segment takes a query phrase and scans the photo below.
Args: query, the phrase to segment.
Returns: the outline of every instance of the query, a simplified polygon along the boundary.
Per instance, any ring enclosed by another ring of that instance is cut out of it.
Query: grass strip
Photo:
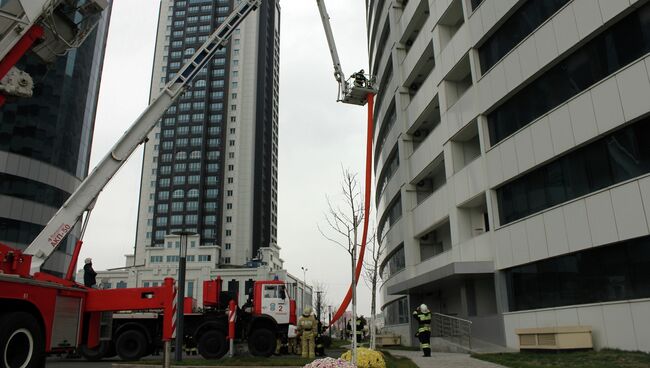
[[[633,352],[610,349],[605,349],[600,351],[556,352],[530,352],[510,353],[488,354],[477,354],[473,355],[474,358],[503,365],[512,368],[564,368],[568,367],[575,368],[646,368],[650,367],[650,354],[639,352]]]

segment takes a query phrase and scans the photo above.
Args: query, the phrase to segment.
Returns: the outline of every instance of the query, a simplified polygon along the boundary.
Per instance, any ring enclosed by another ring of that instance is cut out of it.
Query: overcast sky
[[[333,199],[341,198],[341,167],[358,173],[361,182],[364,166],[366,111],[364,107],[336,103],[337,84],[333,78],[333,69],[315,0],[280,0],[281,8],[279,179],[278,239],[286,270],[302,278],[301,266],[308,268],[306,281],[327,284],[328,302],[336,307],[340,304],[350,282],[348,253],[324,239],[318,232],[317,225],[327,229],[323,219],[327,209],[326,194]],[[159,0],[114,0],[92,147],[91,168],[106,154],[115,142],[147,105],[159,4]],[[135,234],[142,154],[140,147],[100,196],[89,223],[80,259],[91,256],[96,270],[125,266],[124,255],[133,252]],[[348,75],[362,68],[368,71],[367,40],[365,29],[365,2],[361,0],[326,0],[344,71]],[[370,292],[364,284],[359,282],[359,309],[361,314],[370,315]]]

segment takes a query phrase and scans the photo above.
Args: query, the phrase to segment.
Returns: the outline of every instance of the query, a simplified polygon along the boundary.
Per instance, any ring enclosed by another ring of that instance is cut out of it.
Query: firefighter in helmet
[[[301,349],[303,358],[315,358],[315,341],[317,326],[317,322],[315,318],[312,313],[312,308],[307,305],[304,310],[302,315],[298,321],[298,331],[301,336]]]
[[[426,304],[421,304],[413,313],[413,317],[417,320],[418,324],[418,329],[416,335],[420,342],[420,348],[422,349],[424,357],[430,357],[431,355],[430,339],[431,333],[431,314]]]

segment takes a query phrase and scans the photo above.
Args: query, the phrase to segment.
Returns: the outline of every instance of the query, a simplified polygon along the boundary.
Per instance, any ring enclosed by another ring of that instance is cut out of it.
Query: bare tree
[[[370,348],[374,350],[376,345],[376,331],[375,327],[376,321],[376,310],[378,285],[381,280],[381,276],[379,271],[380,261],[385,250],[385,246],[382,241],[377,241],[376,236],[372,236],[368,241],[367,246],[367,252],[369,257],[364,263],[364,279],[366,283],[371,289],[371,320],[369,330],[370,328]]]
[[[313,287],[315,291],[312,296],[313,298],[312,304],[316,313],[318,321],[325,322],[327,321],[327,313],[326,306],[328,305],[327,294],[328,289],[326,284],[321,281],[313,281]]]
[[[356,279],[355,272],[357,256],[358,240],[358,231],[364,217],[361,190],[357,178],[357,174],[351,172],[347,169],[342,169],[343,179],[341,183],[342,194],[343,196],[342,205],[334,204],[331,199],[327,196],[328,211],[325,215],[326,221],[330,231],[327,233],[318,225],[318,229],[322,236],[331,242],[347,251],[350,256],[351,267],[352,289],[352,361],[355,365],[357,361],[356,352],[356,315]]]

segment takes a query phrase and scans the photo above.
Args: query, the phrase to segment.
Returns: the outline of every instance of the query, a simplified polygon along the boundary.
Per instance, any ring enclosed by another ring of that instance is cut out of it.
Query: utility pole
[[[329,330],[329,334],[330,340],[332,337],[332,328],[331,324],[332,314],[332,306],[330,305],[328,306],[329,318],[328,322]]]
[[[183,343],[184,335],[183,331],[184,319],[184,305],[185,283],[187,248],[187,239],[188,235],[193,235],[196,233],[185,231],[181,231],[173,232],[174,235],[180,235],[179,265],[178,278],[177,308],[176,327],[175,361],[179,362],[182,361]]]
[[[323,291],[316,291],[317,295],[317,302],[316,300],[317,306],[316,304],[317,321],[320,322],[321,320],[321,293],[322,295]]]

